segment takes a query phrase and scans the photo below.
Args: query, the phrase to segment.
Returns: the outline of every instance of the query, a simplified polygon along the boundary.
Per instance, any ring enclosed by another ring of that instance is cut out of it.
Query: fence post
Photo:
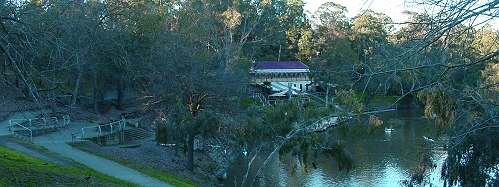
[[[122,121],[121,119],[120,125],[122,126],[121,133],[118,134],[120,134],[121,144],[124,144],[125,142],[125,134],[126,122],[124,117],[122,115]]]
[[[70,116],[69,115],[65,115],[63,116],[64,126],[65,126],[69,125],[70,121]]]
[[[12,120],[9,120],[9,131],[12,131]]]
[[[101,126],[100,125],[98,126],[99,132],[99,136],[101,136],[102,132]]]

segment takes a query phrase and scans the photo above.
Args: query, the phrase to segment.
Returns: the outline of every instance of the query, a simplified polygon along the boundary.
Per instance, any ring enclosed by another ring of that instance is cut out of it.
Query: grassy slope
[[[70,146],[72,146],[79,149],[104,158],[115,161],[116,162],[141,172],[149,176],[153,177],[157,179],[165,182],[174,186],[181,187],[189,187],[202,186],[191,180],[186,178],[180,177],[170,172],[162,170],[158,170],[147,166],[141,165],[131,162],[130,161],[121,159],[111,155],[96,152],[85,148],[86,147],[78,146],[78,144],[74,144]]]
[[[102,174],[88,168],[80,167],[63,167],[48,163],[26,155],[13,151],[3,147],[0,147],[0,186],[75,186],[84,186],[90,184],[97,186],[136,186],[136,185]],[[92,176],[91,182],[86,180],[87,176]]]

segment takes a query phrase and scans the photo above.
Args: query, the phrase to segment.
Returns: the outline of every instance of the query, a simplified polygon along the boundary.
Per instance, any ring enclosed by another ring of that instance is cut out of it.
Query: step
[[[126,131],[125,132],[125,139],[130,140],[138,140],[147,138],[152,136],[154,135],[150,132],[144,129],[140,128],[132,128],[134,129],[130,129]]]

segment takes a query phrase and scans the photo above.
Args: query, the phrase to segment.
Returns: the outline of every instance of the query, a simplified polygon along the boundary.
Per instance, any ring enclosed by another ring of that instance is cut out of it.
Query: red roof
[[[271,69],[309,69],[309,67],[301,62],[297,61],[258,61],[260,62],[256,62],[252,65],[252,69],[256,70]]]

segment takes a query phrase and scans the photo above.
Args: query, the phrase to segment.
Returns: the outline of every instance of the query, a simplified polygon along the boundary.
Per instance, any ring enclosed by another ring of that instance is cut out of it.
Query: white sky
[[[374,11],[383,13],[391,17],[394,22],[403,22],[408,20],[408,16],[403,12],[410,8],[410,5],[405,3],[404,0],[304,0],[305,4],[305,9],[312,13],[316,11],[319,6],[326,2],[333,2],[345,6],[348,11],[347,17],[353,17],[363,10],[370,9]]]
[[[394,22],[399,23],[403,22],[408,21],[409,16],[404,12],[409,11],[418,12],[418,7],[413,4],[408,2],[413,2],[413,0],[304,0],[305,4],[305,10],[311,13],[315,12],[319,6],[326,2],[333,2],[344,6],[347,8],[348,12],[347,16],[351,18],[357,15],[360,11],[368,9],[388,15]],[[495,19],[489,23],[494,29],[499,30],[499,19]]]

